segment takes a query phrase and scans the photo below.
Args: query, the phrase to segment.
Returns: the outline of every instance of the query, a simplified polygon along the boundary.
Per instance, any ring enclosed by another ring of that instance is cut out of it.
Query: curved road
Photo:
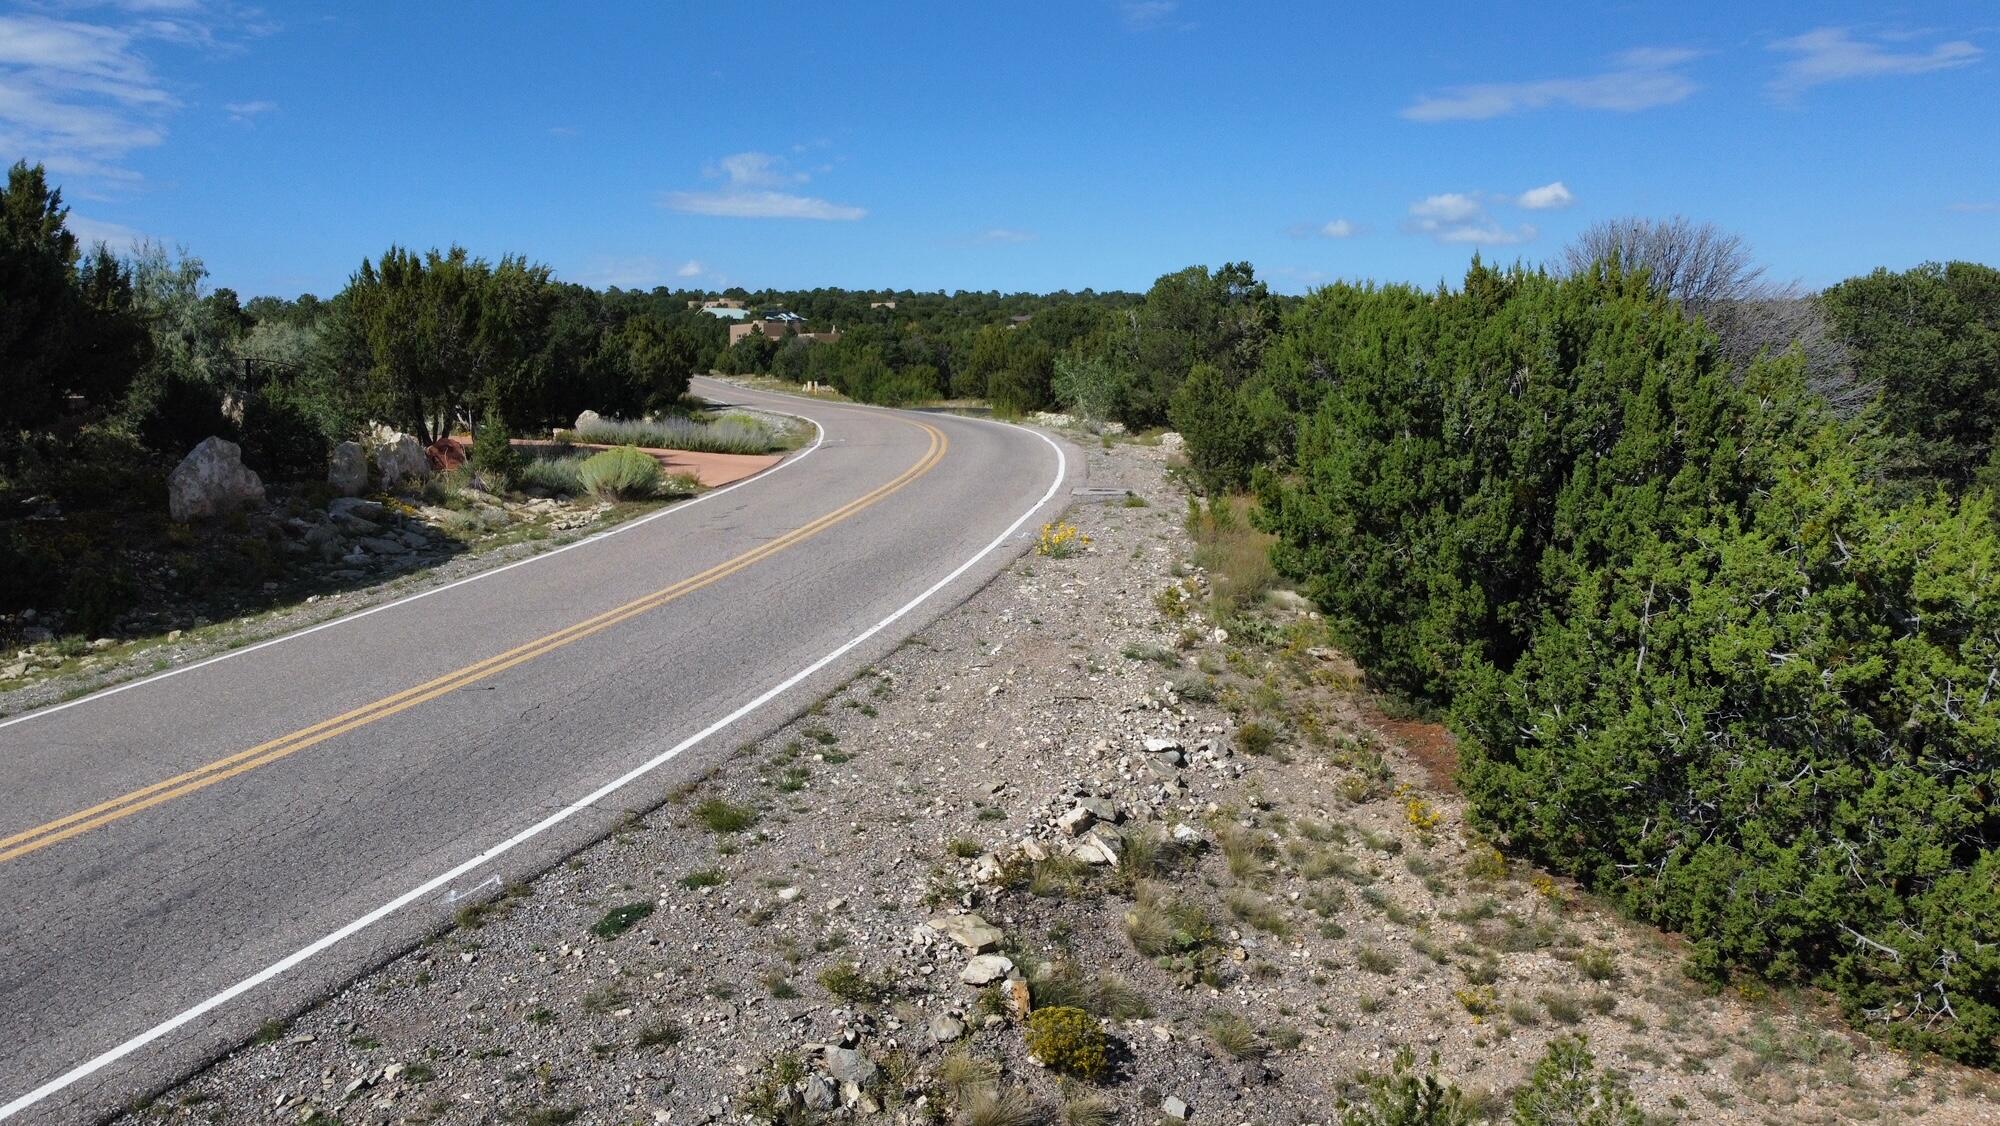
[[[0,1120],[74,1122],[109,1116],[443,927],[466,898],[536,872],[607,832],[627,811],[648,809],[726,749],[767,733],[991,578],[1066,504],[1083,459],[1030,431],[987,422],[764,395],[702,379],[703,396],[806,415],[822,427],[820,442],[765,474],[572,547],[367,613],[0,724]]]

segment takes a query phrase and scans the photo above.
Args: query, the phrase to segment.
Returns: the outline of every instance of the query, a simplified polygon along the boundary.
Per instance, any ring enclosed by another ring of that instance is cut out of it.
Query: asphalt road
[[[128,1106],[445,926],[466,896],[545,869],[740,744],[768,732],[965,597],[1021,552],[1079,482],[1083,459],[1026,430],[951,416],[885,411],[766,395],[701,381],[700,394],[806,415],[823,427],[821,442],[763,475],[588,542],[376,611],[0,725],[0,1117],[36,1122],[93,1121]]]

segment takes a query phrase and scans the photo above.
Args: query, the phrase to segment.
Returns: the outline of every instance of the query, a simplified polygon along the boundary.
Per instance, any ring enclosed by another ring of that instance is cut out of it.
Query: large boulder
[[[426,448],[426,454],[433,471],[446,472],[460,468],[467,463],[467,447],[457,439],[447,436],[438,439]]]
[[[431,474],[431,463],[423,445],[412,435],[398,433],[376,446],[375,461],[379,480],[386,488],[407,480],[423,480]]]
[[[171,518],[180,523],[209,518],[250,505],[263,503],[265,497],[264,487],[257,474],[242,464],[240,446],[219,437],[211,437],[201,441],[177,466],[168,477],[168,500]]]
[[[602,416],[592,410],[585,410],[579,414],[574,423],[573,430],[579,432],[586,430],[603,421]]]
[[[368,477],[367,454],[359,442],[345,441],[334,447],[328,473],[328,484],[341,496],[355,497],[365,490]]]

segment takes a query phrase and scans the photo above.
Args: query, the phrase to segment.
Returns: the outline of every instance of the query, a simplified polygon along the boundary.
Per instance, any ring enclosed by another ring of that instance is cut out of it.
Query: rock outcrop
[[[332,452],[328,473],[328,484],[341,496],[355,497],[366,489],[368,474],[366,451],[357,441],[343,441]]]
[[[264,487],[257,474],[242,464],[240,446],[220,437],[211,437],[201,441],[177,466],[168,477],[168,501],[171,518],[180,523],[209,518],[265,501]]]
[[[385,488],[409,480],[423,480],[432,473],[431,463],[423,445],[412,435],[397,433],[381,442],[374,451],[378,479]]]
[[[447,472],[463,466],[468,460],[466,447],[458,440],[447,436],[439,438],[426,448],[425,452],[431,468],[437,472]]]

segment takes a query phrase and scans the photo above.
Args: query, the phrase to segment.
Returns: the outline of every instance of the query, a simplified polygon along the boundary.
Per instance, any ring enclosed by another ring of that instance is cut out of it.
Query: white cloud
[[[101,242],[107,244],[115,251],[126,251],[146,237],[135,229],[119,224],[96,220],[73,212],[66,218],[66,227],[78,240],[79,244],[89,247]]]
[[[1495,222],[1487,221],[1474,224],[1449,225],[1433,232],[1434,239],[1441,243],[1497,246],[1502,245],[1514,245],[1532,241],[1540,234],[1533,224],[1525,224],[1511,230]]]
[[[1464,193],[1443,193],[1430,196],[1411,205],[1404,229],[1410,233],[1426,235],[1443,244],[1510,245],[1532,241],[1540,233],[1534,225],[1526,224],[1510,229],[1495,219],[1479,195]],[[1516,202],[1506,197],[1498,197],[1504,202]]]
[[[2000,213],[2000,201],[1962,201],[1951,204],[1948,209],[1952,212],[1963,214],[1979,214]]]
[[[1771,49],[1793,55],[1767,87],[1779,99],[1793,98],[1809,88],[1828,83],[1870,77],[1918,74],[1968,65],[1982,58],[1984,51],[1964,39],[1943,42],[1923,51],[1893,51],[1880,44],[1854,39],[1851,28],[1825,27],[1770,44]]]
[[[995,227],[981,232],[977,237],[977,241],[993,243],[1023,243],[1035,241],[1039,237],[1035,232],[1013,228]]]
[[[834,203],[821,199],[774,191],[752,191],[731,190],[715,192],[674,192],[667,195],[665,203],[670,209],[686,213],[731,218],[770,218],[845,221],[859,220],[867,214],[865,208]]]
[[[810,177],[804,173],[785,171],[783,158],[765,153],[752,151],[734,154],[724,157],[708,170],[708,175],[725,177],[733,185],[753,187],[771,187],[805,182]]]
[[[746,152],[729,155],[704,171],[711,178],[723,178],[727,183],[719,190],[669,192],[662,199],[663,206],[685,213],[734,218],[769,218],[844,221],[861,220],[867,213],[866,209],[777,189],[808,182],[810,174],[789,169],[783,158],[760,152]]]
[[[243,102],[227,103],[224,107],[233,122],[248,123],[257,117],[276,111],[278,107],[277,103],[267,100],[254,100]]]
[[[218,49],[218,29],[244,29],[236,12],[212,13],[187,0],[120,0],[105,22],[28,13],[0,14],[0,150],[78,177],[129,187],[141,178],[119,163],[132,152],[160,144],[165,138],[165,119],[181,102],[155,71],[142,48],[151,43]]]
[[[1550,210],[1568,208],[1574,201],[1574,196],[1562,181],[1556,181],[1543,186],[1529,189],[1518,196],[1515,201],[1519,207],[1531,210]]]
[[[1482,216],[1486,208],[1475,196],[1458,193],[1444,193],[1430,196],[1412,205],[1409,211],[1412,217],[1425,221],[1443,223],[1461,222]]]
[[[1694,51],[1660,48],[1640,48],[1617,55],[1608,71],[1584,77],[1455,86],[1435,94],[1423,95],[1400,113],[1404,118],[1425,123],[1456,120],[1480,120],[1551,107],[1629,112],[1680,102],[1693,94],[1698,87],[1681,69],[1697,56]]]
[[[1325,271],[1309,267],[1289,266],[1277,266],[1264,271],[1267,276],[1276,281],[1291,283],[1296,288],[1313,288],[1333,280],[1333,276]]]
[[[1358,236],[1366,232],[1366,228],[1346,218],[1335,218],[1323,223],[1315,221],[1298,223],[1286,228],[1286,233],[1290,238],[1303,240],[1313,238],[1345,239]]]
[[[1177,0],[1125,0],[1120,5],[1121,16],[1126,27],[1133,30],[1148,30],[1162,25],[1177,12],[1179,5]]]
[[[704,265],[698,260],[690,259],[675,271],[677,277],[690,278],[699,277],[707,271]]]

